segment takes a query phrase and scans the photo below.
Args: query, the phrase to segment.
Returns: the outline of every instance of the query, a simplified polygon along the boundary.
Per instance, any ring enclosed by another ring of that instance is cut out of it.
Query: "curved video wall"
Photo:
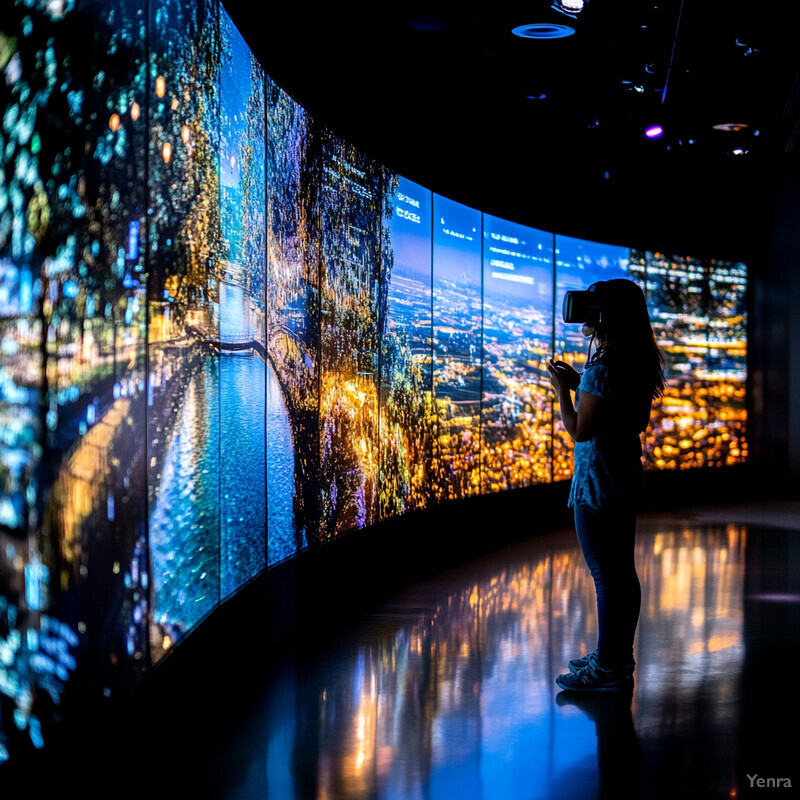
[[[578,329],[560,322],[563,292],[625,275],[642,284],[669,368],[669,387],[646,435],[646,466],[657,471],[726,466],[746,460],[746,265],[645,252],[557,235],[482,213],[407,180],[344,141],[274,84],[255,59],[222,7],[210,0],[15,0],[0,19],[0,331],[0,762],[45,745],[58,708],[71,691],[111,697],[130,688],[226,599],[271,567],[346,533],[395,516],[468,497],[570,478],[570,440],[559,426],[545,361],[554,353],[580,366],[587,349]]]

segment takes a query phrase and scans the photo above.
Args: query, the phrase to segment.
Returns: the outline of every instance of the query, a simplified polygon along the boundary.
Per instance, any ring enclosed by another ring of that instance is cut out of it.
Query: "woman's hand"
[[[547,363],[547,368],[550,375],[551,381],[557,392],[562,393],[571,390],[577,389],[580,381],[580,374],[570,365],[563,361],[555,361],[551,359]]]
[[[577,388],[581,376],[569,365],[564,362],[551,360],[547,361],[547,366],[551,381],[557,392],[559,413],[563,424],[567,432],[575,442],[588,441],[594,434],[596,423],[600,415],[601,398],[593,394],[582,392],[576,409],[570,390]]]

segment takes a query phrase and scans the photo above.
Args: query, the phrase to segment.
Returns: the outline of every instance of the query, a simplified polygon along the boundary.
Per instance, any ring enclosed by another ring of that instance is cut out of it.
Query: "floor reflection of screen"
[[[745,589],[745,542],[751,533],[740,525],[692,526],[681,522],[670,525],[644,523],[637,538],[636,562],[647,579],[637,637],[635,696],[609,698],[570,692],[553,695],[553,679],[576,654],[590,650],[597,636],[594,586],[574,538],[531,540],[525,552],[476,564],[462,580],[417,585],[399,600],[419,610],[411,619],[380,619],[373,636],[343,643],[296,680],[295,674],[273,687],[268,699],[268,782],[298,791],[307,775],[347,796],[390,796],[448,798],[455,796],[532,797],[627,796],[641,787],[641,772],[632,768],[653,741],[654,726],[665,726],[691,751],[698,692],[706,693],[722,710],[703,722],[724,745],[713,750],[713,768],[698,777],[700,791],[706,791],[710,774],[721,797],[738,775],[735,740],[748,721],[737,703],[726,702],[740,678],[746,652],[742,608]],[[657,787],[674,767],[674,752],[659,747],[646,780]]]

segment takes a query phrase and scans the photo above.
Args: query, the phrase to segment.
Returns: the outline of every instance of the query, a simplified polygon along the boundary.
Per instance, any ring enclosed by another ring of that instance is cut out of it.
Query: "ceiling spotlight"
[[[713,125],[713,129],[716,130],[728,132],[739,132],[749,127],[746,123],[720,123]]]
[[[557,0],[552,6],[555,10],[572,15],[578,15],[584,8],[585,4],[585,0]]]
[[[574,34],[576,29],[566,25],[547,23],[535,23],[515,27],[511,30],[513,34],[522,38],[535,39],[552,39],[565,38]]]
[[[662,137],[664,133],[663,126],[655,124],[657,125],[652,125],[645,129],[644,134],[648,139],[657,139]]]

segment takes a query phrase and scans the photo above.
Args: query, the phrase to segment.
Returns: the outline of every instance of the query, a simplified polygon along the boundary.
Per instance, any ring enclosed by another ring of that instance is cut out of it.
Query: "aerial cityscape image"
[[[0,148],[0,763],[46,745],[62,704],[127,692],[217,609],[249,583],[302,553],[386,520],[471,497],[570,479],[571,443],[560,423],[545,361],[554,356],[583,367],[590,343],[560,316],[564,292],[624,276],[643,286],[669,381],[643,440],[645,465],[651,471],[706,469],[743,463],[747,458],[747,265],[587,241],[496,217],[434,192],[390,170],[314,117],[265,73],[221,4],[213,0],[74,0],[46,3],[14,1],[0,19],[0,96],[4,109]]]

